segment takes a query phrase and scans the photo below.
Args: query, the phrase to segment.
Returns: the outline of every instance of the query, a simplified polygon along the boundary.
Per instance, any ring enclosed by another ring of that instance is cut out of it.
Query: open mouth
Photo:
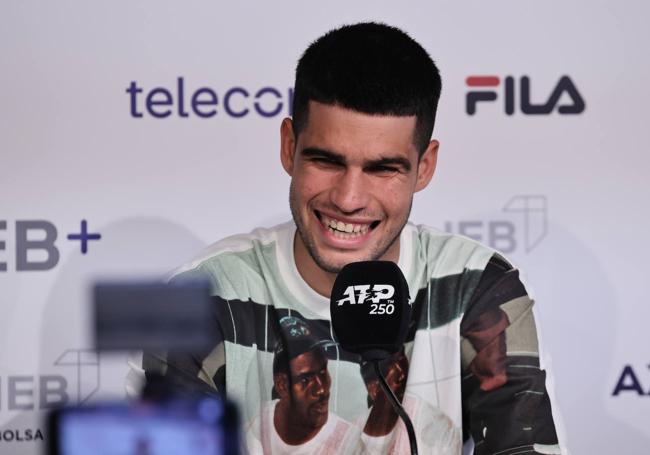
[[[367,234],[374,229],[380,224],[379,220],[366,223],[348,223],[327,216],[317,210],[314,210],[316,216],[324,227],[336,238],[345,239],[354,239],[359,238]]]

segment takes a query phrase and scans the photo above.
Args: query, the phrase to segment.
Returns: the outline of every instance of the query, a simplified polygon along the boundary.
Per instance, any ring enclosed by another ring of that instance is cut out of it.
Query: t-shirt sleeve
[[[485,269],[461,322],[461,357],[463,372],[462,384],[464,435],[465,439],[472,436],[475,446],[474,454],[549,453],[560,453],[550,402],[545,383],[546,373],[540,366],[538,339],[533,310],[534,305],[519,277],[519,272],[499,256],[494,254]]]

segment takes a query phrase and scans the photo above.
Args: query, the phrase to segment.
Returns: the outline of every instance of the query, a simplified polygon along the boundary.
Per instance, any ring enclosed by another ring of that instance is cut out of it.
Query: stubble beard
[[[290,187],[289,204],[293,219],[303,243],[308,252],[319,268],[329,273],[338,274],[346,264],[335,264],[328,262],[319,254],[312,236],[311,237],[301,216],[299,204],[294,189],[294,184],[292,180]],[[364,258],[358,258],[354,261],[349,262],[364,261],[371,261],[378,260],[385,255],[389,248],[398,240],[401,233],[410,216],[412,205],[412,198],[411,198],[406,216],[401,225],[391,240],[384,245],[379,245]]]
[[[323,400],[327,405],[324,413],[316,418],[312,418],[310,415],[309,407],[304,414],[300,412],[301,406],[304,404],[291,393],[289,395],[288,414],[294,428],[300,428],[307,431],[319,431],[326,423],[328,419],[329,409],[329,393],[315,404],[319,404]]]

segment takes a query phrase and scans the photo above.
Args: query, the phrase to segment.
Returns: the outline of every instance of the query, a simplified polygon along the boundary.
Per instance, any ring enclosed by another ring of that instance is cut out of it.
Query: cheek
[[[293,399],[299,403],[303,403],[304,400],[306,395],[306,391],[305,390],[302,386],[298,385],[294,385],[292,388],[293,395]]]
[[[292,186],[295,197],[302,201],[308,201],[320,195],[325,194],[334,186],[334,178],[326,174],[315,172],[303,172],[299,177],[295,177],[292,181]]]
[[[329,389],[331,385],[331,378],[328,372],[326,375],[323,381],[324,386],[326,390],[330,390]]]
[[[379,387],[378,383],[374,382],[368,387],[368,393],[373,401],[376,400],[379,389]]]
[[[387,212],[395,215],[404,212],[408,212],[411,203],[412,193],[410,186],[406,185],[402,182],[393,182],[395,183],[386,184],[378,189],[378,194],[381,194],[381,202],[384,208]]]

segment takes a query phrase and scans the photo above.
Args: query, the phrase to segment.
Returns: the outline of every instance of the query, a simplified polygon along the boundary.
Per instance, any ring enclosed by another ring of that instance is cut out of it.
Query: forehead
[[[327,359],[324,354],[316,350],[306,352],[296,357],[290,361],[290,366],[291,372],[295,375],[312,372],[317,372],[324,368],[327,363]]]
[[[403,156],[408,158],[417,157],[417,151],[413,142],[416,120],[416,116],[372,115],[358,112],[335,105],[331,105],[310,101],[307,125],[298,138],[298,148],[315,147],[345,155],[347,159],[361,158],[372,159],[381,156]]]

